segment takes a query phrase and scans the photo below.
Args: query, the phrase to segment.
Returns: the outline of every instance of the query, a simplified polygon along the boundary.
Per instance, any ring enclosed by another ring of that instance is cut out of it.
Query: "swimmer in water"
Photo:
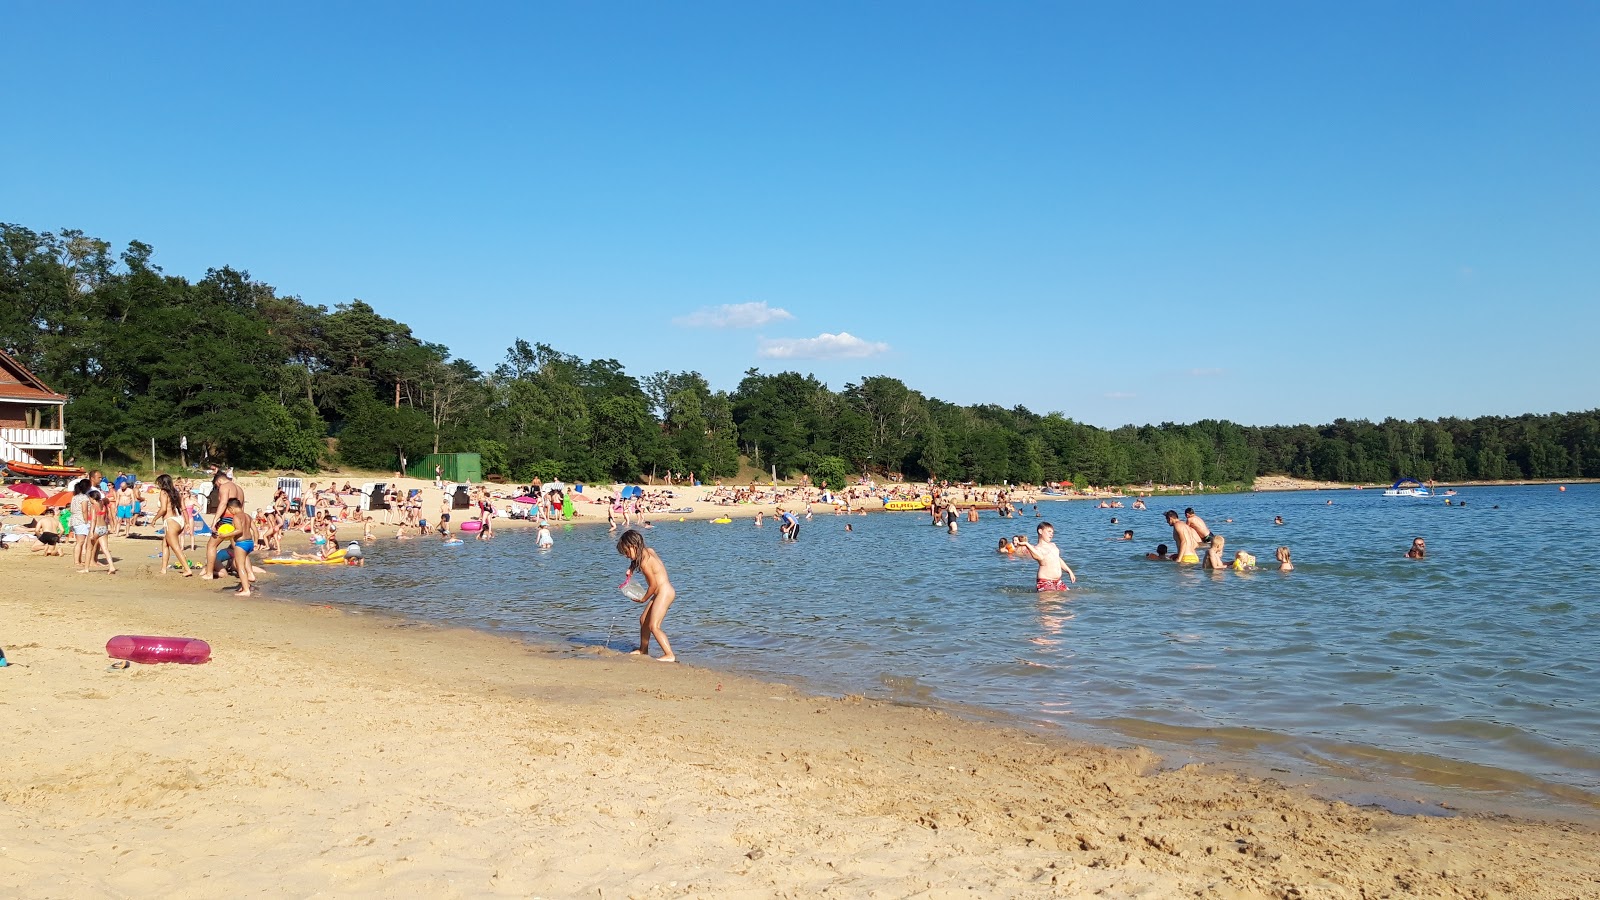
[[[1203,568],[1210,570],[1222,570],[1227,568],[1223,555],[1223,550],[1225,546],[1225,537],[1214,533],[1211,536],[1211,543],[1203,560]]]
[[[1052,541],[1054,533],[1053,525],[1044,521],[1037,528],[1038,542],[1033,545],[1023,543],[1020,551],[1030,556],[1039,564],[1036,579],[1036,593],[1068,591],[1067,585],[1060,580],[1063,570],[1072,582],[1076,581],[1075,574],[1061,559],[1059,550]]]
[[[1279,572],[1291,572],[1294,568],[1292,561],[1290,548],[1287,546],[1281,546],[1276,549],[1275,557],[1279,564]]]
[[[853,525],[850,523],[846,523],[845,528],[845,532],[853,532]]]
[[[1256,559],[1253,555],[1243,551],[1237,551],[1229,566],[1236,572],[1240,572],[1253,571],[1257,568],[1256,563]]]
[[[1283,519],[1281,515],[1275,516],[1274,523],[1272,523],[1276,526],[1281,526],[1285,524]]]
[[[1424,559],[1426,556],[1426,548],[1425,539],[1418,537],[1413,540],[1412,544],[1405,554],[1407,559]]]
[[[638,572],[643,573],[649,588],[636,602],[646,604],[640,616],[640,647],[630,655],[649,655],[649,646],[652,636],[661,648],[664,654],[657,660],[663,662],[677,662],[662,625],[665,616],[675,598],[675,591],[670,582],[663,562],[655,551],[647,547],[641,533],[630,530],[624,532],[617,542],[617,552],[630,560],[627,578]]]
[[[1003,537],[999,539],[997,550],[997,553],[1009,555],[1013,552],[1011,541],[1008,539]]]
[[[1174,540],[1177,544],[1176,561],[1185,564],[1197,564],[1201,562],[1197,552],[1199,537],[1193,528],[1174,510],[1168,510],[1163,514],[1167,522],[1172,528]]]
[[[1158,544],[1155,552],[1145,554],[1145,559],[1153,561],[1170,561],[1171,557],[1168,551],[1168,546],[1165,544]]]
[[[1134,532],[1130,529],[1124,531],[1120,540],[1123,541],[1130,541],[1134,540]]]
[[[1210,541],[1212,536],[1211,530],[1206,522],[1196,514],[1193,507],[1185,508],[1185,521],[1195,532],[1202,543]]]

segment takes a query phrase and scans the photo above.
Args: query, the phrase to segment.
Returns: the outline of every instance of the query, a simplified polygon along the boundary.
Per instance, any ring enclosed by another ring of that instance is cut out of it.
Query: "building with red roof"
[[[14,462],[42,464],[53,462],[59,464],[65,449],[64,408],[68,398],[53,391],[18,361],[0,350],[0,462]]]

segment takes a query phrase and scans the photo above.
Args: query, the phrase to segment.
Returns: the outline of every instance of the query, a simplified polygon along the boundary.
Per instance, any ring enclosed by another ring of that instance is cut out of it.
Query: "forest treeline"
[[[486,472],[512,479],[629,480],[672,471],[714,478],[738,474],[742,460],[784,478],[800,471],[835,484],[863,472],[991,483],[1071,480],[1079,484],[1249,484],[1257,475],[1273,473],[1339,481],[1386,482],[1402,475],[1441,480],[1600,477],[1600,412],[1421,421],[1338,420],[1329,425],[1247,427],[1220,420],[1101,429],[1065,417],[991,405],[961,406],[928,397],[891,377],[873,375],[835,391],[809,374],[749,371],[733,391],[714,390],[697,371],[632,376],[614,359],[582,360],[539,340],[515,339],[500,362],[487,372],[357,299],[330,309],[305,303],[230,267],[213,268],[198,282],[161,272],[148,245],[135,241],[114,257],[111,244],[76,231],[42,232],[0,224],[0,345],[69,399],[66,415],[71,450],[78,458],[117,462],[143,458],[153,438],[162,456],[176,457],[180,437],[187,436],[191,456],[252,468],[315,470],[330,463],[384,470],[433,452],[480,452]]]

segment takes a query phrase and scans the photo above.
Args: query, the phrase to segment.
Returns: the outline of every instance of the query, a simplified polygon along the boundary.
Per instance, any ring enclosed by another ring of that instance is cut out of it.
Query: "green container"
[[[435,467],[440,466],[443,471],[442,477],[446,481],[458,483],[468,482],[481,483],[483,479],[481,456],[477,453],[453,453],[449,454],[430,454],[407,469],[406,473],[409,477],[431,480],[435,477]]]

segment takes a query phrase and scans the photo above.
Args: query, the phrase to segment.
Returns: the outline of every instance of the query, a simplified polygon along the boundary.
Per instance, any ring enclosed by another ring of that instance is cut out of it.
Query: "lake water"
[[[734,525],[672,522],[645,533],[667,564],[678,593],[666,629],[683,661],[836,692],[988,710],[1089,738],[1115,736],[1359,778],[1401,779],[1506,803],[1600,810],[1600,570],[1592,529],[1600,513],[1600,485],[1461,489],[1462,508],[1434,500],[1384,498],[1379,491],[1328,491],[1155,499],[1149,511],[1099,509],[1085,500],[1040,504],[1079,582],[1069,594],[1036,596],[1033,563],[995,554],[998,537],[1034,530],[1033,511],[1006,521],[991,513],[950,537],[921,512],[814,518],[795,544],[782,544],[773,522],[758,530],[742,511]],[[603,525],[558,529],[554,550],[538,552],[531,532],[502,531],[494,541],[443,549],[436,541],[380,542],[368,550],[368,568],[282,568],[270,592],[380,609],[405,616],[581,645],[634,646],[639,608],[616,591],[627,565]],[[1158,542],[1173,543],[1161,511],[1191,504],[1234,549],[1255,553],[1264,569],[1250,575],[1220,574],[1142,560]],[[1271,554],[1280,543],[1292,546],[1296,571],[1279,574]],[[1414,535],[1428,539],[1429,559],[1411,562],[1402,555]],[[1136,531],[1132,544],[1115,540],[1126,527]]]

